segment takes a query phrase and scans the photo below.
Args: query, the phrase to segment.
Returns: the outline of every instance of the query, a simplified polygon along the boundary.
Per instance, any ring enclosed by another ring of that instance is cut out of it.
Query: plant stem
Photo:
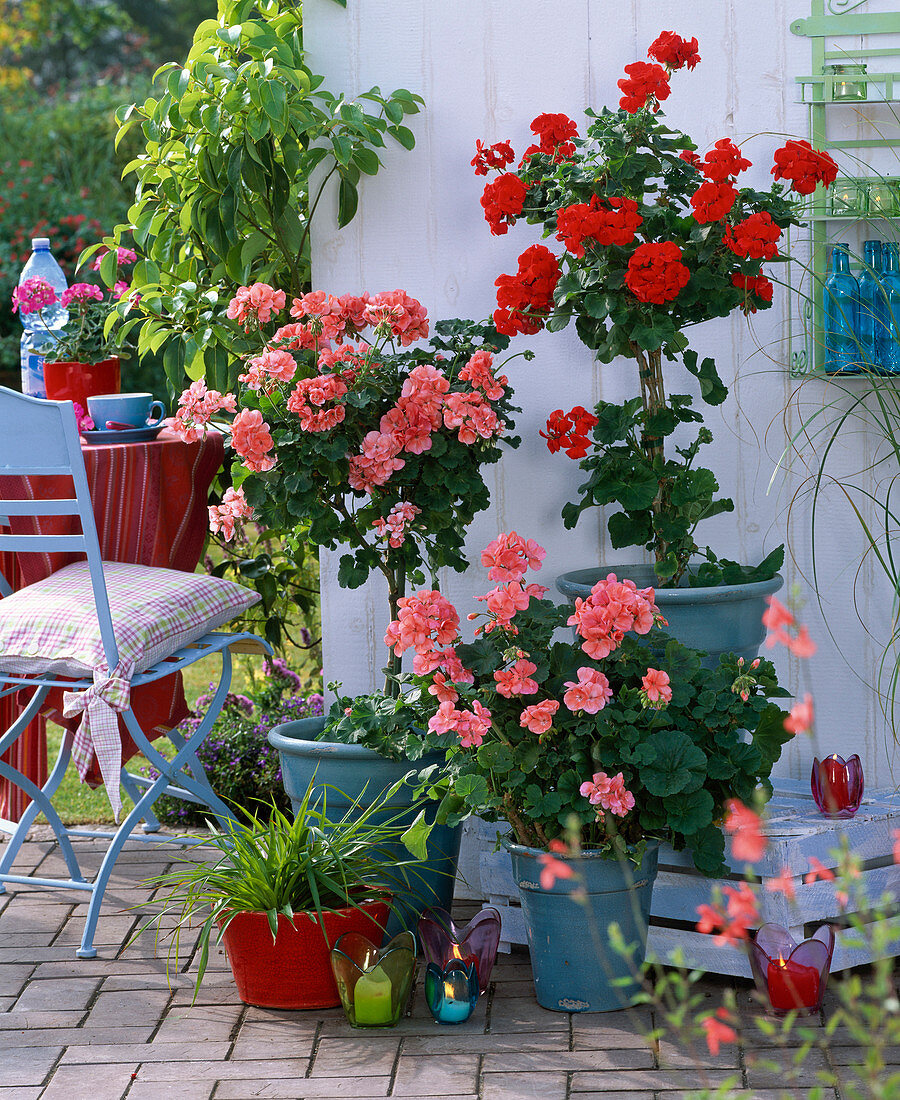
[[[633,342],[629,345],[638,364],[642,403],[645,416],[652,416],[666,407],[666,396],[662,368],[662,353],[660,348],[646,351]],[[651,463],[657,459],[664,460],[664,444],[660,438],[642,433],[640,444],[645,455]],[[665,482],[660,480],[657,494],[651,507],[654,517],[660,514],[664,509]],[[668,545],[656,539],[655,556],[657,562],[664,560],[668,552]]]

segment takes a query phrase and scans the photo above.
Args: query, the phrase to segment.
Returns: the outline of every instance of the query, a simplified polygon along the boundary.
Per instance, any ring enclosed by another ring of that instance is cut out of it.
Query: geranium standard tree
[[[434,589],[439,567],[465,570],[464,539],[474,516],[487,507],[490,498],[481,467],[499,461],[502,443],[514,447],[512,391],[493,359],[510,341],[488,322],[439,321],[429,342],[430,325],[423,305],[402,291],[336,297],[318,290],[288,302],[284,292],[259,283],[239,289],[228,311],[258,342],[258,352],[247,356],[236,393],[220,394],[198,381],[182,394],[175,422],[182,439],[198,438],[215,415],[231,417],[232,486],[210,513],[212,529],[228,537],[250,517],[296,546],[301,540],[331,549],[344,545],[338,576],[341,587],[356,588],[375,572],[383,575],[388,591],[387,622],[399,615],[410,583],[422,584],[427,568]],[[384,693],[392,700],[399,696],[400,657],[391,657]]]
[[[693,535],[698,521],[734,507],[731,501],[717,498],[718,485],[711,471],[694,466],[699,448],[712,440],[707,428],[667,457],[664,443],[681,424],[703,421],[688,395],[666,393],[662,359],[677,360],[698,380],[702,399],[715,406],[728,396],[711,357],[700,362],[685,333],[692,325],[742,309],[746,313],[771,307],[774,287],[762,267],[783,259],[777,250],[783,230],[797,222],[797,198],[833,181],[838,168],[831,158],[798,139],[775,152],[775,184],[766,192],[736,185],[738,176],[752,165],[737,145],[723,137],[701,156],[691,138],[664,125],[660,104],[669,97],[671,72],[699,63],[698,43],[665,31],[649,48],[649,60],[626,65],[619,110],[586,111],[590,121],[584,138],[566,115],[542,114],[531,123],[536,139],[512,171],[515,156],[509,142],[478,146],[473,163],[477,174],[495,173],[481,199],[492,234],[504,234],[518,218],[539,225],[563,247],[559,256],[542,244],[531,245],[519,258],[517,273],[498,277],[495,325],[505,335],[560,329],[574,319],[578,336],[603,364],[623,355],[637,362],[640,395],[620,405],[600,401],[594,412],[557,410],[549,419],[547,433],[550,450],[565,449],[589,474],[578,502],[566,505],[563,518],[570,528],[589,505],[620,504],[607,523],[613,547],[640,545],[653,552],[660,581],[676,584],[698,549]],[[715,580],[715,558],[709,551],[703,580]],[[582,445],[588,431],[593,431],[593,448]],[[777,555],[763,565],[775,572]]]

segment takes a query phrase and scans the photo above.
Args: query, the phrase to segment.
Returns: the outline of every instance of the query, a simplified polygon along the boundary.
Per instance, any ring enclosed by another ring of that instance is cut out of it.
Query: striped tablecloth
[[[224,458],[223,436],[211,431],[204,440],[189,444],[179,441],[169,429],[164,429],[154,442],[84,446],[83,451],[103,559],[193,571],[199,562],[208,530],[207,502],[210,486]],[[143,729],[162,731],[175,725],[187,714],[180,673],[134,690],[131,703]],[[18,555],[18,577],[6,554],[0,560],[0,569],[14,587],[36,582],[84,555],[68,553],[30,554]],[[46,780],[46,744],[42,719],[33,723],[9,753],[6,759],[40,785]],[[72,496],[70,478],[0,478],[0,495],[8,498],[23,497],[47,499]],[[77,517],[13,517],[10,522],[15,533],[65,534],[77,530]],[[0,779],[0,815],[17,821],[28,799]],[[8,728],[16,712],[12,697],[0,701],[1,730]],[[124,763],[136,750],[120,719]],[[61,713],[60,692],[51,692],[47,699],[57,721]],[[88,781],[101,782],[96,766]],[[79,719],[63,720],[75,728]]]

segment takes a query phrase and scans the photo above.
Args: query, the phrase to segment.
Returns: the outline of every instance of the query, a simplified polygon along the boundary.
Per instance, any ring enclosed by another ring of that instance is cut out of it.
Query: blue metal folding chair
[[[18,823],[0,818],[0,830],[11,835],[0,858],[0,893],[5,892],[5,882],[52,888],[64,887],[91,892],[79,957],[95,957],[93,942],[105,890],[120,851],[142,819],[144,833],[154,833],[160,827],[150,808],[162,793],[206,806],[223,827],[235,816],[215,794],[196,754],[223,706],[232,678],[231,652],[271,653],[269,645],[253,634],[213,632],[172,650],[130,679],[132,688],[164,678],[215,652],[221,654],[221,678],[200,726],[186,739],[173,730],[167,735],[177,751],[171,761],[157,750],[142,730],[129,704],[121,715],[134,742],[159,775],[153,780],[121,770],[121,783],[134,805],[115,832],[66,828],[51,802],[71,759],[73,734],[66,731],[55,763],[43,788],[0,759],[0,776],[21,788],[32,800]],[[17,554],[78,551],[86,555],[100,636],[108,670],[117,668],[119,656],[100,548],[72,402],[51,402],[27,397],[0,386],[0,476],[69,475],[74,483],[74,497],[67,499],[0,499],[0,516],[78,516],[82,532],[70,535],[0,534],[0,548]],[[90,678],[71,679],[49,669],[45,674],[0,672],[0,697],[30,687],[35,691],[16,721],[0,738],[0,756],[7,752],[39,711],[52,687],[61,687],[71,692],[86,691],[95,682]],[[29,829],[40,811],[52,826],[70,877],[59,879],[12,873],[13,864]],[[71,836],[111,837],[97,877],[87,882],[70,841]],[[0,595],[10,595],[10,586],[0,574]],[[154,841],[167,838],[138,835],[132,839]]]

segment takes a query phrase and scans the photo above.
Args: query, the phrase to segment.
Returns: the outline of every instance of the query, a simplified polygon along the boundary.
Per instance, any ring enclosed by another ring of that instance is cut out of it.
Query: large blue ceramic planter
[[[762,623],[766,597],[778,591],[784,583],[780,573],[768,580],[744,584],[690,588],[685,580],[682,587],[670,589],[656,587],[657,578],[651,565],[615,565],[571,571],[556,578],[556,588],[573,603],[576,597],[586,598],[597,581],[614,572],[619,579],[631,579],[641,588],[654,586],[656,603],[669,625],[665,630],[684,645],[707,653],[702,662],[705,667],[716,668],[721,654],[732,652],[750,662],[757,656],[766,633]]]
[[[283,784],[295,810],[302,799],[314,774],[318,783],[329,788],[326,794],[329,818],[342,816],[358,798],[361,807],[371,804],[384,791],[411,770],[443,762],[444,753],[429,754],[416,761],[392,761],[363,746],[316,740],[324,729],[325,719],[317,716],[275,726],[268,734],[268,742],[279,751]],[[452,903],[461,835],[461,825],[454,828],[438,825],[433,828],[428,841],[426,862],[404,869],[411,886],[408,893],[399,892],[395,895],[394,914],[388,927],[388,936],[392,936],[405,927],[413,930],[423,909],[438,906],[449,910]],[[389,802],[389,816],[409,808],[396,824],[411,824],[422,807],[412,805],[412,787],[405,786]],[[395,847],[398,861],[408,861],[411,855],[399,841]],[[426,819],[433,823],[439,803],[433,802],[428,805]]]
[[[657,872],[658,843],[648,844],[640,868],[586,852],[578,859],[568,860],[576,874],[570,879],[557,879],[548,890],[540,886],[542,850],[504,841],[512,860],[513,876],[518,886],[525,923],[537,1001],[546,1010],[570,1012],[605,1012],[629,1007],[640,987],[635,975],[645,958],[651,895]],[[610,923],[617,922],[625,943],[639,945],[628,959],[618,954],[610,944],[608,930]]]

